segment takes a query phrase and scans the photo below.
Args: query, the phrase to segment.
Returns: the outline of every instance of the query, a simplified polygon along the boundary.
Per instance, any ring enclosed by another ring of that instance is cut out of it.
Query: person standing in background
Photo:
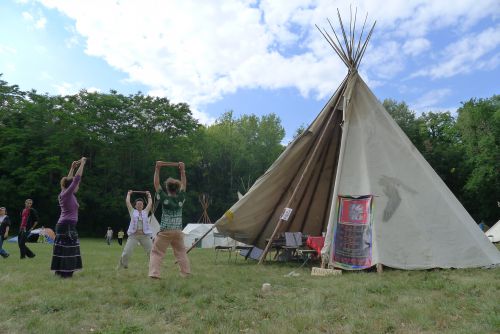
[[[0,207],[0,255],[4,258],[6,258],[10,256],[8,252],[3,249],[3,241],[7,239],[10,226],[11,222],[10,223],[10,219],[6,214],[6,208],[4,207]]]
[[[111,243],[112,238],[113,234],[113,229],[112,231],[111,227],[108,227],[107,231],[105,235],[106,241],[109,246]]]
[[[117,239],[120,246],[122,246],[123,239],[124,237],[124,233],[123,229],[120,229],[120,230],[117,235]]]
[[[35,257],[35,254],[26,246],[26,242],[29,235],[32,230],[37,226],[39,218],[37,211],[32,207],[33,203],[33,199],[27,199],[25,202],[25,207],[21,213],[21,222],[19,234],[18,239],[18,244],[20,251],[20,258],[23,259],[27,256],[29,258]]]

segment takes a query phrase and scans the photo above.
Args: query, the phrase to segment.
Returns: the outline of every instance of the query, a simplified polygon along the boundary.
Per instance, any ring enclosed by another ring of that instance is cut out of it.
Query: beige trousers
[[[131,256],[135,247],[140,243],[149,258],[152,247],[152,241],[150,236],[142,234],[133,234],[128,237],[127,241],[120,259],[120,264],[125,267],[128,267],[129,259]]]
[[[158,233],[154,241],[150,257],[149,268],[149,277],[159,278],[160,274],[161,264],[169,245],[172,245],[173,253],[179,265],[181,274],[183,276],[187,276],[191,273],[189,260],[187,256],[186,249],[184,245],[184,237],[182,231],[178,230],[168,230],[166,231],[162,231]]]

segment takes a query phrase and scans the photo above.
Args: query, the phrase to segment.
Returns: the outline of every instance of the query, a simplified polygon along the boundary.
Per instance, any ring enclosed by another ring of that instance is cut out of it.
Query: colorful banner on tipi
[[[348,270],[363,269],[371,267],[372,259],[372,205],[373,195],[367,195],[365,196],[338,196],[338,220],[334,230],[333,252],[332,253],[334,266]]]

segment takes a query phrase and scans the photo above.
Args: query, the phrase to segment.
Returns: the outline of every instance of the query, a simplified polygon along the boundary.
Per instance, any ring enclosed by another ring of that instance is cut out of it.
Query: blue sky
[[[189,0],[179,1],[5,0],[0,2],[0,72],[5,80],[26,90],[31,89],[50,94],[73,94],[82,89],[104,92],[114,89],[124,94],[143,93],[167,97],[174,102],[188,102],[200,122],[210,124],[225,111],[233,110],[236,115],[253,113],[259,115],[275,113],[280,117],[287,133],[285,142],[291,138],[298,127],[312,121],[346,74],[346,69],[313,25],[328,27],[326,17],[335,18],[337,6],[347,20],[349,13],[349,2],[325,0],[199,1]],[[368,12],[368,22],[378,21],[375,31],[360,68],[360,73],[379,99],[389,98],[406,101],[415,112],[455,110],[462,102],[474,97],[489,97],[500,92],[500,2],[491,0],[474,1],[468,0],[455,1],[452,6],[446,1],[414,0],[388,0],[380,7],[380,2],[365,0],[351,3],[358,9],[358,20]]]

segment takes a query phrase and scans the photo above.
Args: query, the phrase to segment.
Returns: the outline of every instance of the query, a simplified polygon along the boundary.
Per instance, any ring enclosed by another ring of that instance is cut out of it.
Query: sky
[[[420,0],[351,1],[325,0],[163,0],[0,0],[0,71],[2,79],[25,90],[35,89],[40,93],[68,95],[83,89],[105,93],[114,90],[126,95],[141,92],[149,95],[167,97],[174,103],[185,102],[189,104],[194,116],[205,124],[211,124],[226,111],[233,111],[236,117],[243,114],[266,115],[272,113],[278,114],[286,131],[285,143],[292,138],[297,128],[309,125],[346,75],[348,70],[314,26],[330,29],[327,18],[331,19],[338,33],[337,7],[345,22],[349,22],[351,4],[353,17],[357,10],[356,30],[359,34],[366,13],[368,26],[376,20],[376,27],[359,69],[361,75],[379,99],[389,98],[406,102],[415,113],[454,111],[470,98],[487,98],[500,93],[500,0],[456,0],[452,1]]]

